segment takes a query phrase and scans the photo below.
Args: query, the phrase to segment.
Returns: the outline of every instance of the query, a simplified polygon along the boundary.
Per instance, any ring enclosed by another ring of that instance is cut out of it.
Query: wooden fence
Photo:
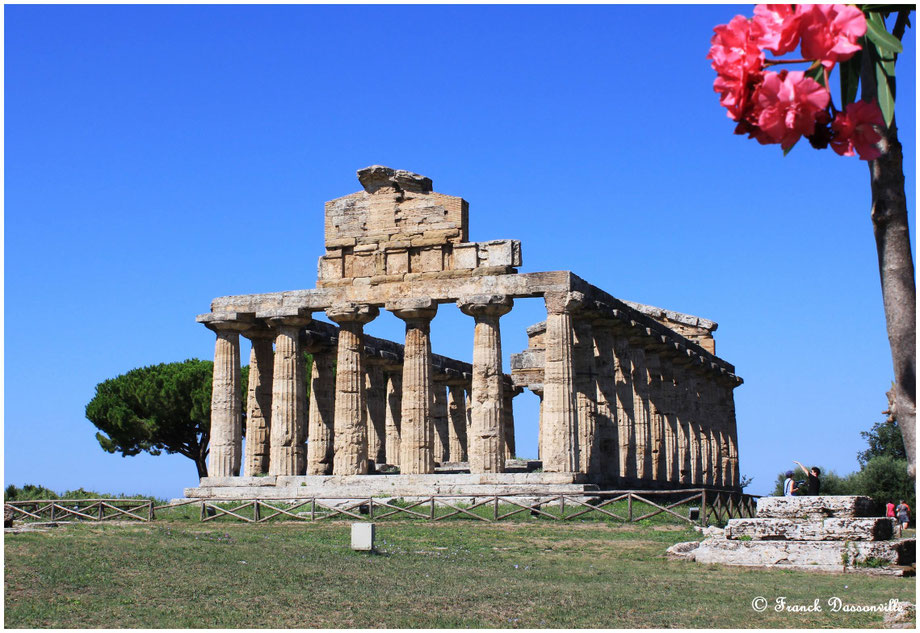
[[[641,521],[662,514],[692,524],[707,525],[712,518],[721,524],[731,518],[753,517],[756,512],[756,496],[733,491],[704,489],[689,489],[677,491],[628,490],[624,491],[592,491],[588,493],[544,495],[525,494],[505,495],[435,495],[400,503],[377,498],[351,499],[344,503],[318,497],[296,500],[243,499],[234,501],[215,499],[200,499],[200,520],[206,522],[224,518],[252,523],[262,523],[274,520],[314,521],[338,518],[365,521],[376,521],[399,517],[437,522],[452,518],[461,518],[486,522],[496,522],[524,513],[554,521],[563,521],[590,517],[611,519],[628,523]]]
[[[147,522],[155,518],[153,501],[144,499],[68,499],[66,500],[48,500],[8,501],[4,503],[5,513],[11,513],[14,520],[49,523],[76,521],[109,521],[114,519]]]
[[[146,522],[155,520],[158,510],[161,517],[172,509],[193,504],[198,504],[202,523],[223,518],[251,523],[263,523],[274,520],[313,521],[341,518],[363,521],[378,521],[390,518],[405,518],[438,522],[452,518],[496,522],[526,513],[531,516],[553,521],[564,521],[582,518],[604,518],[630,523],[662,515],[692,524],[707,525],[711,519],[721,524],[731,518],[752,517],[756,514],[756,496],[728,490],[687,489],[683,490],[647,490],[593,491],[575,494],[453,495],[435,495],[409,501],[397,501],[370,497],[336,502],[332,499],[318,497],[294,500],[243,499],[239,500],[193,499],[182,503],[155,506],[151,500],[110,499],[7,501],[4,506],[19,520],[30,522],[133,520]]]

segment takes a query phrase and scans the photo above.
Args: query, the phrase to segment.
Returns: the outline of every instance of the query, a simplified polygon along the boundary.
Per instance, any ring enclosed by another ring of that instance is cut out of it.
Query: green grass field
[[[784,595],[791,604],[810,604],[837,596],[846,603],[862,605],[914,599],[916,579],[707,566],[665,558],[665,548],[676,542],[700,538],[692,529],[666,524],[626,525],[597,521],[559,523],[531,520],[493,524],[465,520],[430,523],[403,521],[377,523],[378,554],[361,553],[350,550],[350,522],[242,524],[160,520],[150,524],[80,524],[41,531],[5,534],[5,626],[13,628],[52,627],[221,627],[330,628],[513,627],[526,628],[761,627],[772,628],[881,626],[881,614],[823,612],[819,613],[755,612],[750,603],[759,595],[772,602]]]

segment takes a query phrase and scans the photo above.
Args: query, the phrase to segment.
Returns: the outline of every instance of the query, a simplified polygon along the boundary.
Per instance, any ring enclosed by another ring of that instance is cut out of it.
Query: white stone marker
[[[351,546],[353,550],[360,551],[374,551],[375,524],[371,523],[353,523],[351,533]]]

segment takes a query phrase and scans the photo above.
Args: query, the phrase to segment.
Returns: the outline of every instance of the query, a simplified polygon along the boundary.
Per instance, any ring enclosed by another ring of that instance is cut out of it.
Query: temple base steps
[[[538,497],[562,494],[587,494],[598,489],[595,485],[586,482],[583,473],[512,473],[456,474],[439,472],[431,474],[401,475],[345,475],[282,476],[201,478],[200,487],[184,489],[186,499],[306,499],[313,498],[336,499],[366,499],[371,497],[422,498],[440,495],[463,496],[488,495],[524,495]]]

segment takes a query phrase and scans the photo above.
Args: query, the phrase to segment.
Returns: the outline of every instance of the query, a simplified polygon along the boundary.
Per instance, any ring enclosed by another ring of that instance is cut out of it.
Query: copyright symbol
[[[751,603],[752,609],[757,612],[762,612],[766,610],[768,605],[767,599],[761,596],[758,596],[753,599]]]

